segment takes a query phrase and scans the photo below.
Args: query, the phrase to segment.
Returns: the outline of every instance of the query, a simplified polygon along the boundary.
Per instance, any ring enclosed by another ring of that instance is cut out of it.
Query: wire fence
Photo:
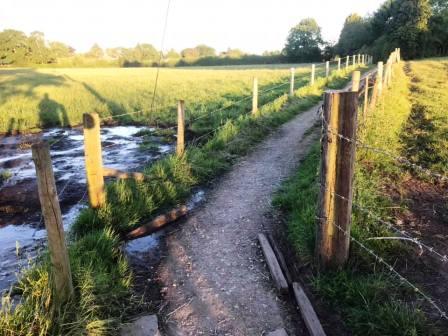
[[[382,240],[397,240],[410,243],[415,246],[420,250],[419,256],[421,256],[426,252],[430,256],[445,266],[448,261],[448,257],[446,253],[440,251],[435,247],[405,230],[398,224],[383,218],[373,210],[361,205],[354,201],[352,196],[341,195],[335,191],[334,186],[327,185],[326,179],[321,176],[317,187],[321,189],[321,196],[326,193],[350,206],[352,212],[357,211],[374,221],[382,225],[392,232],[393,236],[367,238],[364,242],[350,234],[350,227],[345,228],[338,224],[338,220],[331,220],[330,222],[328,217],[317,216],[316,219],[320,222],[325,222],[337,229],[353,243],[366,252],[385,267],[389,271],[401,282],[411,288],[414,292],[419,294],[438,314],[443,319],[448,320],[448,316],[443,306],[422,290],[403,275],[390,263],[368,246],[367,241]],[[354,137],[348,137],[332,127],[323,112],[324,106],[323,106],[320,113],[322,124],[322,142],[331,141],[332,136],[350,145],[353,151],[360,149],[390,158],[398,167],[406,167],[414,171],[436,179],[442,182],[448,181],[448,177],[442,173],[434,171],[416,163],[402,156],[394,154],[390,151],[367,144]],[[379,85],[383,85],[383,77],[378,78],[378,70],[369,73],[370,80],[358,89],[359,96],[364,95],[368,98],[370,93],[370,99],[373,100]],[[363,104],[370,104],[367,98]],[[392,72],[392,64],[389,71]],[[373,89],[373,93],[368,91]],[[362,226],[358,228],[362,231]],[[359,127],[364,124],[358,124]]]

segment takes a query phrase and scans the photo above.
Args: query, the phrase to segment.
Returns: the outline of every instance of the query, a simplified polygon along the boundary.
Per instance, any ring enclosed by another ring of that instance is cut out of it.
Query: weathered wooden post
[[[52,274],[54,281],[56,302],[63,303],[67,301],[73,293],[73,288],[71,271],[69,258],[65,242],[61,211],[54,177],[49,147],[47,143],[37,143],[32,146],[32,155],[36,169],[38,192],[47,234],[48,244],[52,266]]]
[[[184,100],[179,100],[178,105],[177,137],[176,155],[181,156],[184,154],[185,148],[185,105]]]
[[[290,84],[290,90],[289,94],[291,98],[294,94],[294,90],[295,74],[295,68],[291,68],[290,71],[291,71]]]
[[[92,208],[98,208],[105,204],[105,196],[104,183],[102,154],[100,128],[100,119],[98,113],[85,113],[83,116],[84,140],[85,152],[85,160],[87,180],[89,199],[90,204]]]
[[[259,79],[255,78],[253,80],[253,91],[252,108],[252,114],[256,114],[258,110],[258,80]]]
[[[311,77],[310,82],[311,86],[313,86],[315,82],[315,64],[312,64],[311,73]]]
[[[368,73],[365,78],[365,88],[364,97],[363,114],[363,119],[365,122],[367,115],[368,106],[369,88],[369,84],[370,76]]]
[[[350,56],[347,56],[346,59],[346,70],[348,70],[349,66],[349,64]]]
[[[342,58],[338,57],[338,71],[342,70],[341,69],[341,59]]]
[[[383,83],[383,88],[386,87],[386,89],[389,85],[389,78],[390,66],[390,62],[387,62],[385,66],[384,76]]]
[[[357,61],[359,65],[362,65],[361,58],[361,54],[358,54],[358,61]]]
[[[382,95],[383,85],[383,73],[384,69],[383,62],[378,62],[377,76],[376,81],[378,97]]]
[[[361,72],[359,71],[354,71],[352,74],[352,91],[354,92],[358,92],[360,87]]]
[[[330,63],[328,60],[326,63],[326,78],[328,78],[330,73]]]
[[[318,221],[316,240],[316,252],[318,262],[321,268],[325,269],[342,267],[348,259],[349,253],[350,234],[354,167],[356,146],[354,142],[343,139],[337,135],[350,139],[356,140],[358,97],[358,92],[353,92],[334,91],[325,93],[323,117],[324,123],[322,142],[322,156],[320,172],[321,185],[320,189]]]
[[[355,69],[356,65],[356,55],[353,55],[353,66]]]

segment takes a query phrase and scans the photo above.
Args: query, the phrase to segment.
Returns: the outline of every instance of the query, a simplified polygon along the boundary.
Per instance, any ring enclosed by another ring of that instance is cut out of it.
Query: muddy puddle
[[[81,210],[85,206],[86,188],[82,129],[52,129],[39,134],[24,136],[11,136],[0,138],[0,292],[8,290],[17,277],[17,273],[32,262],[39,253],[40,247],[44,246],[46,234],[42,220],[38,197],[34,165],[32,161],[31,144],[37,141],[44,139],[50,143],[53,166],[64,222],[64,226],[67,231]],[[157,131],[148,127],[124,126],[117,127],[103,127],[101,131],[103,150],[103,164],[107,167],[128,171],[138,171],[144,166],[173,151],[172,139],[162,136],[158,136]],[[153,242],[151,246],[157,245],[157,238],[152,236]]]

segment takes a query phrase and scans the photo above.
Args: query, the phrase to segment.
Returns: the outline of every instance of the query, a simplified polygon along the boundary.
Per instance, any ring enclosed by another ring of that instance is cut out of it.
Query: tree
[[[187,48],[183,50],[182,49],[181,54],[182,58],[187,59],[195,59],[199,58],[200,55],[198,50],[195,48]]]
[[[245,54],[242,50],[238,49],[234,49],[228,48],[227,51],[224,52],[220,55],[223,57],[231,58],[235,58],[235,59],[243,57]]]
[[[216,56],[216,50],[213,48],[203,44],[199,45],[194,48],[198,51],[199,57],[211,57]]]
[[[63,58],[73,56],[75,52],[75,49],[61,42],[50,42],[49,45],[49,53],[50,57],[52,60],[56,60],[59,58]]]
[[[321,29],[315,20],[311,18],[303,19],[298,25],[297,25],[290,30],[284,50],[284,54],[292,61],[296,62],[315,61],[321,60],[321,46],[323,42],[321,35]]]
[[[25,64],[29,55],[28,40],[27,36],[22,32],[16,30],[8,29],[0,32],[0,65],[19,64],[17,65]]]
[[[86,56],[92,58],[99,59],[104,57],[104,52],[102,48],[97,44],[95,43],[91,48],[86,54]]]
[[[369,27],[368,20],[364,19],[358,14],[355,13],[348,16],[345,21],[343,28],[340,34],[339,40],[336,47],[336,51],[341,55],[350,55],[356,53],[365,45],[369,44]]]
[[[44,34],[38,31],[33,31],[30,35],[28,39],[28,47],[29,51],[28,56],[28,62],[35,64],[43,64],[49,62],[49,50],[46,46]]]

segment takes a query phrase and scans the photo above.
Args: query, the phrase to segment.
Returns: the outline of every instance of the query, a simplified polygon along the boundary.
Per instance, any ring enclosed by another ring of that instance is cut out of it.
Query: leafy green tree
[[[216,56],[216,50],[213,48],[203,44],[196,46],[196,48],[199,54],[199,57],[211,57]]]
[[[349,55],[353,54],[357,52],[364,46],[370,42],[369,35],[369,21],[355,13],[348,16],[345,21],[343,28],[340,34],[339,40],[336,47],[336,51],[342,56]]]
[[[104,52],[102,48],[97,44],[95,43],[91,48],[86,54],[86,56],[91,58],[100,59],[104,57]]]
[[[238,49],[234,49],[228,48],[226,52],[221,53],[221,56],[224,57],[236,59],[243,57],[245,54],[242,50]]]
[[[183,50],[182,49],[181,54],[182,58],[187,59],[197,59],[200,57],[199,50],[195,48],[187,48]]]
[[[50,42],[49,45],[49,54],[51,59],[56,60],[59,58],[63,58],[67,57],[74,56],[75,52],[75,49],[61,42]]]
[[[311,18],[303,19],[303,20],[297,25],[290,30],[284,50],[284,54],[292,61],[296,62],[315,61],[321,61],[321,46],[323,42],[321,35],[321,29],[315,20]]]
[[[12,64],[21,65],[26,63],[28,55],[29,55],[28,40],[27,36],[22,32],[16,30],[8,29],[0,32],[0,65],[8,65]]]

